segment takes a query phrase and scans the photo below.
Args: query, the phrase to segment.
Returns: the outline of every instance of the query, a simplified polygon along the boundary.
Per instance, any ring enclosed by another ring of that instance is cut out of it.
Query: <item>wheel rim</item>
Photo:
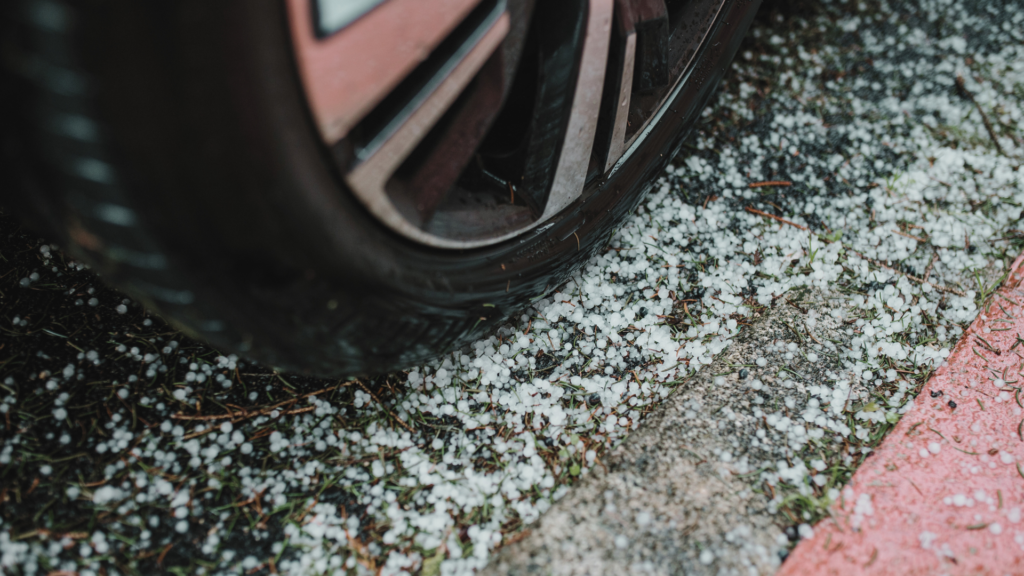
[[[463,249],[487,246],[519,236],[547,222],[581,198],[588,186],[622,165],[693,70],[700,47],[724,0],[565,0],[535,4],[528,0],[286,0],[295,56],[313,120],[346,185],[375,218],[407,239],[436,248]]]

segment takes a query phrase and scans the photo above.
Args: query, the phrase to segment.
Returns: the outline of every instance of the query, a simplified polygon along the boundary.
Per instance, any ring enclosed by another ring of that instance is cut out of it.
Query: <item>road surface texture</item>
[[[505,549],[491,562],[496,572],[506,574],[686,574],[710,572],[705,566],[715,564],[715,572],[771,574],[790,544],[769,498],[750,481],[759,479],[759,472],[750,470],[751,461],[768,462],[777,450],[765,440],[764,412],[756,406],[807,394],[812,386],[826,379],[837,355],[826,353],[814,363],[774,344],[798,341],[791,321],[820,317],[813,330],[801,324],[801,333],[848,348],[853,337],[844,333],[845,322],[827,314],[831,307],[844,299],[842,295],[827,297],[814,290],[798,303],[783,303],[759,313],[716,360],[686,380],[621,446],[615,449],[534,525],[525,539]],[[750,385],[756,381],[763,383],[757,392]],[[764,367],[756,365],[758,357],[766,360]],[[808,413],[803,401],[798,410]]]
[[[0,567],[14,574],[230,573],[469,574],[527,555],[556,573],[612,573],[773,574],[799,539],[816,537],[814,523],[833,514],[853,473],[917,402],[918,393],[1004,279],[1024,244],[1021,122],[1024,117],[1024,8],[1015,3],[922,0],[903,3],[865,2],[782,3],[765,8],[694,135],[643,204],[585,269],[488,338],[422,367],[380,378],[325,381],[278,373],[191,341],[110,288],[83,266],[0,216],[0,424]],[[559,546],[536,542],[546,526],[559,526]],[[662,439],[690,443],[692,453],[658,450]]]

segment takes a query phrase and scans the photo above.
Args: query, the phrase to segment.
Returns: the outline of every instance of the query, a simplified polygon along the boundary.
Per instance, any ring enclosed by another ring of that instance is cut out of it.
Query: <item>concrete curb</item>
[[[964,334],[945,365],[939,368],[923,389],[912,410],[907,413],[871,459],[858,469],[840,500],[832,506],[833,517],[818,524],[813,537],[800,543],[778,574],[782,576],[825,575],[1024,574],[1024,524],[1020,524],[1024,507],[1024,392],[1024,348],[1019,337],[1024,330],[1024,258],[1015,261],[1011,274]]]

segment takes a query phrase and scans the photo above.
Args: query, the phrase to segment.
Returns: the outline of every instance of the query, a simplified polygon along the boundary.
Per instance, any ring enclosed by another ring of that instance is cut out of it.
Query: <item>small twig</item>
[[[762,181],[748,184],[749,188],[756,188],[768,186],[780,186],[785,187],[793,185],[790,181]]]
[[[1024,231],[1016,229],[1007,229],[1007,235],[999,238],[995,238],[994,240],[1004,240],[1019,239],[1024,236]]]
[[[787,297],[784,297],[787,303],[788,303],[799,311],[803,314],[806,315],[808,310],[800,306],[792,301]]]
[[[351,385],[353,381],[342,383],[320,390],[308,393],[273,405],[269,407],[263,408],[254,412],[250,412],[243,409],[240,413],[234,413],[214,415],[193,415],[175,414],[171,415],[171,419],[182,420],[203,421],[223,419],[228,419],[234,422],[263,415],[269,414],[278,408],[285,405],[290,405],[308,397],[319,395],[344,387]],[[306,407],[298,410],[287,411],[283,414],[294,414],[309,411]]]
[[[896,229],[894,229],[893,232],[901,236],[911,239],[915,240],[922,243],[926,243],[927,241],[926,239],[920,238],[903,232]]]
[[[1001,351],[993,346],[986,340],[980,336],[975,335],[976,340],[981,344],[983,348],[987,349],[988,351],[993,352],[997,355],[1001,355]]]
[[[956,84],[958,88],[975,106],[982,118],[983,123],[995,146],[1000,155],[1007,156],[1000,144],[998,138],[990,121],[987,115],[969,90],[965,87],[965,82],[962,76],[958,75],[956,79]]]
[[[412,428],[401,419],[382,402],[378,399],[376,395],[371,391],[361,382],[356,381],[357,385],[361,388],[368,394],[393,418],[404,428],[412,434],[416,433],[414,429]]]
[[[937,251],[933,255],[933,257],[926,269],[925,273],[923,277],[923,281],[927,282],[932,271],[934,265],[936,261],[939,257]]]
[[[938,285],[928,282],[923,279],[901,271],[876,260],[867,257],[861,253],[851,249],[849,249],[850,252],[865,260],[890,271],[906,277],[915,282],[923,284],[927,284],[938,292],[951,293],[962,297],[967,295],[963,291],[953,288]]]
[[[804,342],[803,336],[793,327],[788,323],[783,320],[779,321],[790,330],[794,334],[795,334],[801,343],[805,343]]]
[[[525,529],[525,530],[506,539],[505,541],[501,542],[500,547],[505,547],[513,544],[529,536],[533,532],[529,529]]]
[[[808,230],[808,228],[777,216],[758,210],[749,206],[744,208],[748,212],[773,219],[778,221],[795,227],[799,229],[804,231]]]
[[[208,427],[190,434],[186,435],[181,438],[181,441],[186,441],[198,437],[202,436],[211,432],[217,428],[216,426],[210,426]]]
[[[161,566],[167,554],[174,545],[174,542],[170,542],[172,543],[167,544],[159,555],[157,561],[157,567]]]
[[[941,180],[939,180],[931,176],[928,176],[929,178],[930,179],[941,184],[946,186],[950,188],[954,187],[950,184]]]

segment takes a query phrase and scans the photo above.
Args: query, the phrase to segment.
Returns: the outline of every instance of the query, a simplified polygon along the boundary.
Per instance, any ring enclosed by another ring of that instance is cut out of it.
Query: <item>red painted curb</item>
[[[1024,332],[1024,254],[1013,263],[1011,274],[964,334],[946,362],[928,381],[915,403],[874,454],[857,471],[840,499],[831,507],[832,517],[817,524],[813,538],[802,541],[782,566],[777,576],[822,575],[1024,574],[1024,408],[1024,392],[1013,388],[1024,386],[1024,343],[1017,345],[1019,335]]]

